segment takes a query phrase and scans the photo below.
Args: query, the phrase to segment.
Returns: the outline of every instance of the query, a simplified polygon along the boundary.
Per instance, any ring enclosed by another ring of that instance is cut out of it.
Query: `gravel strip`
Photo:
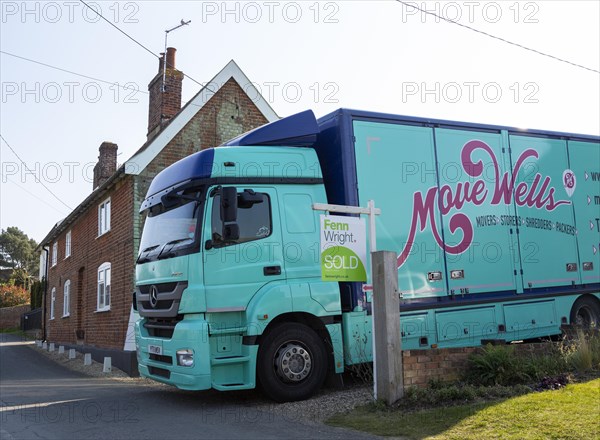
[[[322,423],[329,418],[336,414],[349,412],[356,407],[366,404],[373,401],[372,389],[372,385],[355,385],[341,390],[335,390],[327,389],[323,390],[313,397],[304,401],[294,402],[290,402],[278,404],[271,402],[267,405],[269,410],[288,419],[297,420],[301,419],[306,422],[313,423]]]

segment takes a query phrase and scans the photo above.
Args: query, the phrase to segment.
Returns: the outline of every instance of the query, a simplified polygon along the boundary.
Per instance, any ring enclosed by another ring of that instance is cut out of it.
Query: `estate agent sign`
[[[322,279],[326,281],[367,281],[366,268],[366,228],[364,219],[355,217],[324,215],[320,215],[320,247]]]

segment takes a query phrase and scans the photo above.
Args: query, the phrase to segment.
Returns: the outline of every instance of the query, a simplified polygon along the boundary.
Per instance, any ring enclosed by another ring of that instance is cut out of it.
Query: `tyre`
[[[570,321],[572,325],[585,328],[600,328],[600,304],[598,300],[590,297],[581,297],[573,305],[570,316]]]
[[[327,372],[327,353],[324,342],[311,328],[305,325],[296,323],[289,323],[280,325],[272,329],[262,338],[259,349],[257,364],[257,378],[266,395],[277,402],[294,401],[306,399],[315,393],[323,385]]]

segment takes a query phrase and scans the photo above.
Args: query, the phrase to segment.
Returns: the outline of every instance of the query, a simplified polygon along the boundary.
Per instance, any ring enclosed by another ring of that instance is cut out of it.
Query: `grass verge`
[[[34,334],[29,334],[25,332],[18,328],[11,328],[9,329],[0,329],[0,334],[10,334],[15,335],[21,338],[22,341],[31,341],[36,339]]]
[[[411,412],[395,409],[389,410],[376,405],[370,405],[358,408],[348,414],[338,414],[326,422],[330,425],[350,428],[384,436],[399,436],[414,439],[527,439],[600,439],[600,378],[588,382],[569,385],[561,389],[528,394],[503,400],[444,407]]]
[[[25,334],[18,328],[2,328],[4,329],[0,329],[0,333],[13,334]]]

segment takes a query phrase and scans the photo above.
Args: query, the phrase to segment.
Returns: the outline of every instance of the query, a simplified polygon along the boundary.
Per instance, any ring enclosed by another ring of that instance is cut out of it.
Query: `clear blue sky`
[[[93,2],[107,19],[157,54],[163,50],[165,30],[177,25],[181,19],[192,20],[191,24],[170,34],[169,45],[177,48],[177,67],[201,84],[209,80],[232,58],[261,90],[280,117],[311,108],[319,115],[344,107],[449,119],[592,134],[600,133],[600,74],[527,51],[417,11],[396,1],[295,2],[204,2],[184,1],[118,2]],[[92,191],[91,174],[102,141],[118,143],[121,164],[145,141],[147,122],[147,84],[157,71],[157,59],[78,2],[41,2],[1,1],[1,51],[91,77],[86,78],[0,53],[2,96],[0,114],[0,133],[32,172],[28,172],[3,140],[0,149],[0,227],[17,226],[39,241],[53,226]],[[600,67],[600,10],[598,1],[476,2],[418,2],[429,10],[471,27],[599,71]],[[190,99],[201,87],[188,78],[184,82],[184,102]],[[135,87],[138,91],[131,92],[99,80]],[[55,199],[38,180],[51,190],[64,204]]]

